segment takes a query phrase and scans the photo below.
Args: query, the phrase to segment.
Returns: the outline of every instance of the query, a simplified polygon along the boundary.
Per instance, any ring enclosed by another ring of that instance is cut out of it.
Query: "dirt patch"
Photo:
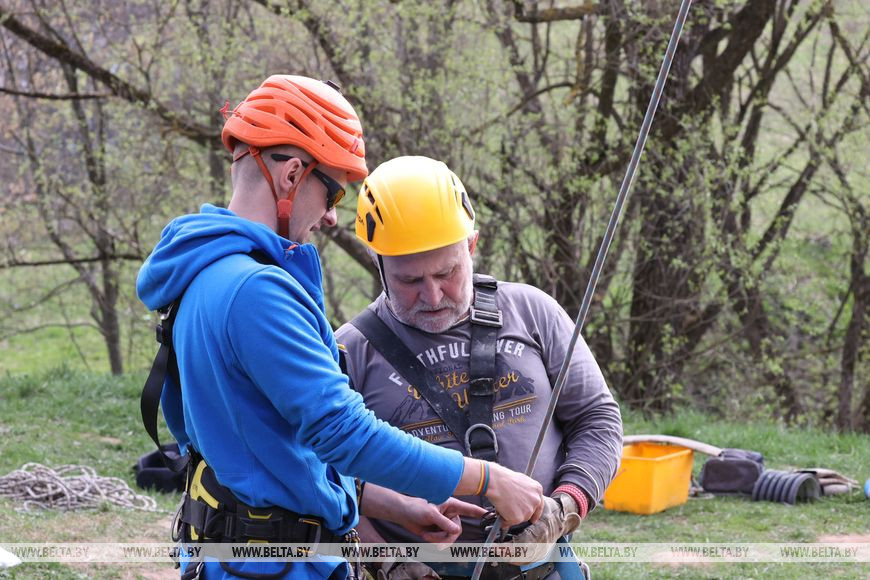
[[[94,433],[86,432],[80,434],[81,437],[86,439],[93,440],[105,443],[112,445],[120,445],[124,442],[121,439],[113,437],[107,436],[102,436]]]
[[[818,537],[816,541],[820,543],[870,543],[870,534],[843,534],[841,535],[823,535]]]
[[[169,568],[165,570],[153,570],[139,573],[136,577],[140,577],[149,580],[176,580],[179,576],[179,571],[173,568]]]
[[[97,578],[116,575],[120,572],[121,580],[134,580],[138,579],[155,580],[177,580],[181,573],[171,565],[162,566],[158,564],[129,563],[125,564],[95,564],[73,563],[66,565],[73,569],[89,577]]]
[[[173,515],[168,515],[163,518],[158,520],[145,523],[141,527],[141,534],[132,536],[127,540],[118,540],[124,542],[137,543],[141,542],[145,543],[150,542],[171,543],[171,527],[174,517]]]
[[[654,555],[655,564],[674,568],[681,566],[687,566],[706,567],[710,566],[710,562],[699,561],[700,556],[689,554],[675,554],[670,551],[664,551]]]

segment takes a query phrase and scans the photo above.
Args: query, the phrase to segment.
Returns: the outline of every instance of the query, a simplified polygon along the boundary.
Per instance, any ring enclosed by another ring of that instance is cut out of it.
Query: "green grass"
[[[0,358],[0,374],[19,374],[35,368],[52,368],[65,364],[77,368],[87,368],[97,371],[108,371],[109,367],[104,344],[98,332],[91,328],[77,328],[70,330],[59,327],[53,327],[11,337],[2,342],[3,354]],[[70,338],[71,334],[82,350],[81,354]]]
[[[0,270],[0,309],[5,316],[0,324],[0,376],[7,374],[24,374],[36,369],[43,370],[65,365],[73,369],[102,373],[110,370],[106,343],[92,316],[93,298],[82,284],[72,284],[56,295],[51,293],[51,289],[69,282],[71,268],[65,264],[45,267]],[[120,346],[125,370],[136,371],[146,368],[156,351],[153,329],[156,318],[136,299],[133,286],[137,264],[121,263],[120,294],[117,305],[121,336]]]
[[[138,399],[144,375],[133,374],[120,377],[77,371],[61,365],[47,372],[0,377],[0,476],[33,461],[55,468],[66,463],[93,466],[99,475],[120,477],[135,488],[131,466],[141,454],[151,450],[151,443],[140,424]],[[776,542],[815,542],[822,536],[869,534],[870,503],[859,493],[829,498],[814,503],[790,506],[732,497],[689,500],[686,504],[647,517],[596,508],[575,536],[577,542],[708,542],[717,543]],[[861,481],[870,476],[870,436],[838,435],[810,429],[791,429],[773,423],[720,421],[694,412],[682,412],[670,418],[652,422],[630,413],[625,416],[626,434],[655,433],[689,437],[725,447],[738,447],[762,451],[770,468],[823,466],[834,469]],[[158,501],[160,513],[130,511],[108,506],[84,512],[22,512],[6,500],[0,500],[0,542],[94,542],[168,541],[169,516],[179,496],[152,494]],[[680,578],[715,578],[730,577],[773,578],[809,575],[839,578],[870,577],[870,565],[826,564],[710,564],[594,563],[595,578],[673,577]],[[69,565],[28,563],[0,573],[0,578],[128,578],[153,577],[147,565]],[[170,567],[157,568],[160,577],[174,577]],[[696,474],[703,460],[696,454]]]
[[[136,488],[132,467],[140,455],[151,450],[153,445],[141,425],[139,414],[139,396],[145,376],[136,374],[119,377],[73,370],[66,366],[59,366],[47,372],[0,377],[0,475],[4,475],[32,461],[54,468],[68,463],[92,467],[101,476],[121,478],[138,493],[147,493]],[[169,518],[179,500],[179,494],[150,494],[158,503],[158,512],[130,511],[108,505],[92,510],[72,512],[50,511],[21,511],[8,500],[0,500],[0,542],[169,542]],[[26,563],[0,574],[0,578],[143,578],[154,566],[139,564],[121,567],[117,564],[73,565]],[[162,574],[172,574],[171,566],[158,567]],[[169,439],[165,429],[160,436]]]
[[[813,503],[791,506],[768,502],[754,502],[742,497],[690,498],[686,504],[656,514],[645,516],[599,509],[592,513],[574,539],[579,542],[658,542],[763,543],[818,542],[821,536],[864,535],[864,542],[870,542],[870,504],[859,491],[848,495],[829,497]],[[652,422],[630,414],[624,418],[626,434],[665,434],[692,438],[723,447],[743,448],[763,452],[766,468],[824,467],[833,469],[860,481],[870,477],[870,437],[863,435],[839,435],[812,429],[794,429],[771,423],[750,422],[740,423],[721,421],[693,412],[683,412],[672,418]],[[870,564],[855,565],[844,563],[806,563],[696,564],[692,565],[599,563],[594,566],[595,578],[659,577],[697,578],[749,577],[754,578],[798,577],[806,574],[837,578],[870,577]],[[698,473],[706,457],[696,452],[694,474]]]

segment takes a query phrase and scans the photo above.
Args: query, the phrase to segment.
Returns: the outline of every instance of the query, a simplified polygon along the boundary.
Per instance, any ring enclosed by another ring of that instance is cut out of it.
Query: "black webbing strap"
[[[424,367],[408,348],[378,316],[375,312],[367,308],[349,322],[360,331],[385,360],[421,394],[457,440],[461,442],[467,427],[467,420],[450,396],[446,393],[431,371]]]
[[[160,445],[157,426],[159,406],[167,373],[172,377],[180,399],[181,395],[181,385],[176,355],[172,339],[173,326],[183,297],[184,292],[168,306],[158,309],[160,321],[156,327],[156,339],[160,345],[145,383],[140,399],[140,409],[144,427],[157,447],[165,466],[175,472],[181,472],[189,463],[189,456],[182,456],[171,448],[172,444]],[[274,260],[262,250],[254,250],[248,254],[260,264],[275,265]]]
[[[475,299],[471,311],[472,335],[468,413],[462,412],[436,379],[433,373],[422,364],[392,330],[371,309],[366,309],[350,321],[391,366],[422,395],[456,439],[462,443],[469,456],[490,461],[496,461],[498,451],[496,436],[492,428],[496,345],[498,329],[502,326],[502,315],[496,300],[497,281],[490,276],[474,274]]]
[[[474,274],[474,302],[470,310],[471,334],[470,373],[468,416],[469,427],[465,434],[465,448],[470,456],[488,461],[496,461],[498,450],[496,434],[492,428],[493,408],[495,395],[494,380],[496,372],[496,346],[498,330],[502,327],[502,314],[497,305],[497,281],[490,275]]]
[[[164,464],[174,472],[181,472],[187,465],[189,457],[181,455],[169,449],[170,444],[160,445],[157,427],[157,416],[166,376],[168,371],[175,382],[176,388],[180,389],[179,375],[176,356],[172,343],[172,330],[181,300],[180,297],[169,305],[158,310],[160,321],[156,327],[156,339],[160,345],[145,383],[140,399],[140,407],[143,424],[150,437],[157,446]]]
[[[244,543],[257,542],[282,543],[303,543],[313,545],[315,550],[320,543],[344,543],[347,535],[334,533],[323,526],[322,519],[317,517],[300,515],[294,512],[273,506],[266,508],[253,508],[239,502],[233,509],[221,504],[218,508],[214,508],[202,501],[192,499],[188,494],[183,498],[179,521],[185,525],[183,538],[185,543],[200,542]],[[201,537],[196,540],[191,539],[189,531],[191,525]]]

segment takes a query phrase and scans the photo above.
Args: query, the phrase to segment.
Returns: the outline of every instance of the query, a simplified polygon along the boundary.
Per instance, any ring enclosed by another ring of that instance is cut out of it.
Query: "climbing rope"
[[[22,509],[27,512],[33,508],[69,510],[95,508],[107,503],[125,508],[146,511],[157,511],[156,501],[151,497],[134,493],[124,480],[118,478],[98,476],[93,468],[79,465],[63,465],[54,470],[37,463],[27,463],[22,468],[0,477],[0,497],[7,497],[23,503]]]

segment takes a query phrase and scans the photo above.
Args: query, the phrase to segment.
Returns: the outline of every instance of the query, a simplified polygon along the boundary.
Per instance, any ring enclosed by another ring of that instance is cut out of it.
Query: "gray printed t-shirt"
[[[523,473],[527,465],[575,324],[551,296],[527,284],[498,282],[498,303],[505,321],[497,337],[496,370],[492,425],[499,439],[498,463]],[[597,503],[618,468],[622,447],[622,424],[619,410],[587,345],[581,337],[576,345],[567,380],[556,409],[555,420],[548,429],[533,475],[548,495],[559,483],[573,483],[581,488]],[[353,387],[363,395],[366,404],[379,418],[426,441],[464,452],[463,445],[454,437],[415,388],[389,365],[353,325],[347,322],[336,333],[337,340],[347,348],[348,373]],[[431,334],[400,323],[387,306],[383,293],[370,306],[432,374],[459,408],[467,408],[471,325],[467,319],[441,334]],[[421,541],[399,526],[372,519],[376,529],[388,541]],[[477,522],[464,521],[460,541],[476,542],[484,539]],[[463,497],[467,501],[480,504],[480,497]]]

